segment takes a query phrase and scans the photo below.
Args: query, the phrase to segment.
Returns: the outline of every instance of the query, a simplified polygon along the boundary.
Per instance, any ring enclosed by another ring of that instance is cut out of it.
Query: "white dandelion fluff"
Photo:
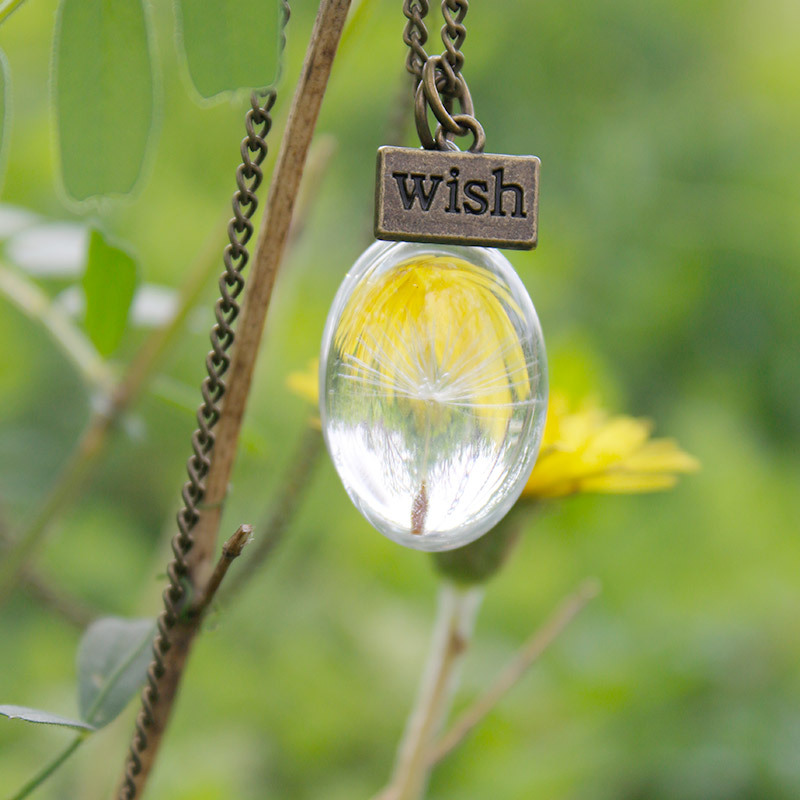
[[[380,531],[400,543],[426,550],[450,549],[471,541],[492,527],[513,504],[532,468],[543,427],[546,402],[546,373],[543,341],[533,305],[509,263],[497,250],[379,242],[366,252],[346,278],[331,309],[324,338],[321,366],[321,409],[323,429],[334,462],[353,502]]]

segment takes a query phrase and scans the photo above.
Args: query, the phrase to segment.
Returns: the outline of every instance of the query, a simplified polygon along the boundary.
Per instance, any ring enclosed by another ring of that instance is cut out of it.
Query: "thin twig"
[[[304,432],[291,461],[287,472],[276,493],[275,499],[267,520],[260,526],[257,544],[249,552],[248,557],[235,574],[227,583],[221,597],[222,602],[229,603],[232,598],[241,591],[275,550],[285,534],[292,519],[304,496],[314,469],[323,451],[323,441],[321,432],[309,426]]]
[[[153,331],[136,354],[119,383],[111,389],[111,375],[86,338],[34,284],[23,283],[7,269],[0,267],[0,289],[27,314],[44,323],[58,343],[91,384],[100,389],[111,400],[99,403],[72,454],[60,472],[46,502],[4,557],[0,571],[0,605],[1,607],[23,573],[20,568],[29,560],[55,518],[77,497],[97,466],[114,423],[139,396],[149,380],[158,361],[175,339],[208,280],[210,272],[218,267],[219,253],[223,249],[227,215],[216,225],[188,273],[188,279],[181,289],[176,313],[166,325]],[[328,165],[337,145],[331,137],[321,137],[316,152],[309,154],[308,184],[315,187]],[[289,235],[289,244],[301,235],[308,208],[317,195],[310,191],[304,198],[302,191],[298,201],[298,213]],[[271,158],[269,154],[264,167],[265,175]],[[13,1],[6,9],[19,4]]]
[[[23,584],[28,593],[44,605],[50,608],[71,624],[80,629],[84,629],[94,619],[101,615],[99,611],[92,608],[85,602],[57,584],[53,578],[42,574],[33,567],[26,567],[23,571]],[[0,507],[0,552],[9,545],[8,536],[8,528],[2,507]]]
[[[75,739],[51,761],[46,764],[41,770],[18,791],[13,795],[8,800],[22,800],[27,797],[53,774],[82,744],[89,734],[85,732],[77,735]]]
[[[526,672],[558,637],[570,623],[600,591],[600,583],[593,578],[582,583],[574,593],[565,599],[549,619],[528,639],[486,692],[458,718],[438,742],[429,757],[429,765],[435,765],[466,739],[471,732],[491,711],[516,684]]]
[[[185,558],[186,580],[202,595],[210,580],[222,509],[236,454],[240,432],[273,285],[285,248],[308,151],[350,0],[321,0],[305,61],[296,89],[273,175],[239,324],[220,417],[215,430],[215,443],[199,518],[192,532],[192,545]],[[157,676],[157,687],[149,694],[144,712],[147,724],[146,747],[140,747],[138,737],[134,742],[137,758],[136,768],[129,776],[127,760],[120,785],[119,797],[137,797],[145,787],[163,738],[184,669],[197,628],[180,619],[169,632],[169,647],[163,655]]]
[[[10,17],[26,0],[8,0],[8,2],[0,8],[0,24]]]
[[[61,308],[48,297],[35,283],[4,265],[0,265],[0,292],[23,313],[46,330],[50,335],[53,342],[72,363],[92,391],[103,393],[109,392],[113,383],[112,372],[87,337]]]
[[[239,593],[272,554],[284,536],[292,519],[302,500],[323,449],[323,440],[318,426],[309,425],[304,431],[290,461],[289,467],[275,494],[275,499],[267,517],[258,527],[257,543],[250,551],[249,556],[232,578],[227,581],[221,597],[222,602],[229,603],[233,596]],[[319,196],[318,188],[328,170],[338,146],[336,139],[329,135],[320,135],[311,145],[301,186],[298,196],[295,215],[290,228],[287,244],[288,251],[302,236],[315,203]]]
[[[168,652],[170,668],[165,671],[160,687],[159,704],[153,706],[154,724],[148,731],[148,747],[141,755],[141,770],[136,777],[136,797],[143,790],[158,751],[169,714],[163,715],[164,700],[169,711],[177,695],[178,686],[193,643],[200,629],[201,624],[232,561],[238,556],[249,539],[252,529],[250,525],[241,525],[225,544],[218,561],[205,588],[194,600],[193,604],[181,617],[172,630],[171,646]],[[125,791],[124,776],[122,782],[120,792]]]
[[[53,522],[79,495],[98,465],[111,431],[119,418],[138,397],[152,375],[160,357],[177,336],[189,312],[196,302],[212,271],[217,268],[224,227],[222,223],[204,244],[199,255],[188,272],[188,278],[181,289],[176,314],[168,323],[150,334],[136,355],[118,384],[113,388],[103,379],[105,401],[98,402],[79,440],[57,477],[47,498],[15,541],[9,544],[0,564],[0,607],[5,602],[23,574],[23,568],[28,563]],[[17,282],[6,281],[0,289],[20,289]],[[76,357],[87,348],[70,346],[71,354]],[[35,298],[27,290],[18,300],[27,298],[30,304]],[[54,318],[48,312],[46,316],[52,328]],[[92,363],[81,356],[88,370]],[[53,333],[61,330],[60,323]]]
[[[350,0],[321,0],[302,74],[299,79],[274,171],[238,328],[221,416],[216,428],[215,446],[204,495],[205,508],[193,532],[194,543],[187,559],[190,572],[201,586],[206,580],[216,543],[222,510],[236,454],[241,427],[267,312],[277,272],[283,256],[308,151]]]
[[[202,596],[199,602],[194,605],[190,612],[194,616],[202,616],[206,611],[211,601],[214,597],[232,562],[241,554],[244,547],[252,538],[252,526],[244,523],[229,540],[223,546],[221,556]]]
[[[296,511],[300,505],[320,456],[324,448],[321,432],[317,426],[309,425],[305,429],[290,461],[289,467],[275,494],[275,499],[267,517],[258,527],[257,543],[251,550],[248,558],[226,584],[221,597],[222,602],[229,603],[233,597],[241,591],[275,550],[283,538]],[[304,176],[298,196],[295,217],[290,227],[287,250],[302,236],[314,205],[320,194],[317,190],[325,175],[338,146],[336,139],[329,135],[322,135],[313,141],[309,153]]]
[[[469,643],[475,618],[483,595],[483,587],[464,589],[448,582],[441,585],[438,600],[437,615],[430,651],[413,710],[409,716],[402,742],[399,747],[392,778],[389,784],[374,800],[416,800],[424,796],[431,768],[428,755],[448,710],[457,680],[459,667]]]
[[[102,616],[102,612],[98,609],[93,608],[83,600],[73,595],[58,585],[54,579],[28,567],[23,570],[22,575],[23,584],[28,593],[43,605],[51,609],[76,628],[83,630],[94,620]]]

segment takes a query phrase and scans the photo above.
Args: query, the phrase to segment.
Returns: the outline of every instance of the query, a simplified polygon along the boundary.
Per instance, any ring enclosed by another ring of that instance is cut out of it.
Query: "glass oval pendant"
[[[516,501],[532,469],[542,436],[546,410],[547,384],[545,349],[537,315],[525,288],[506,258],[495,249],[397,242],[377,242],[361,255],[341,286],[330,310],[323,338],[320,372],[320,402],[323,431],[333,462],[352,501],[378,531],[401,544],[428,552],[461,547],[492,529]]]

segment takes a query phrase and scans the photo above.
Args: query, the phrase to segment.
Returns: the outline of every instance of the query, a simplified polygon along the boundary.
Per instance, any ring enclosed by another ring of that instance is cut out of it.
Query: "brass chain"
[[[428,58],[424,46],[428,38],[428,32],[423,20],[429,9],[428,0],[404,0],[403,12],[408,20],[403,35],[403,41],[409,48],[406,64],[408,72],[413,75],[417,85],[421,81],[423,67]]]
[[[441,38],[445,49],[441,55],[428,55],[423,47],[429,36],[424,20],[429,8],[428,0],[404,0],[403,12],[408,21],[402,37],[409,49],[406,64],[407,70],[414,76],[416,84],[415,105],[415,121],[420,141],[425,149],[457,149],[451,140],[456,136],[473,135],[472,152],[482,152],[485,141],[485,132],[475,116],[470,92],[462,73],[465,58],[461,48],[466,38],[466,27],[464,22],[469,6],[468,0],[442,0],[441,7],[444,24],[441,30]],[[435,132],[431,131],[428,121],[429,109],[438,122]],[[452,114],[453,103],[458,100],[461,113]]]
[[[466,38],[466,27],[463,23],[467,13],[469,4],[467,0],[442,0],[442,12],[445,22],[441,31],[441,36],[445,49],[441,66],[446,79],[445,92],[455,96],[458,91],[458,78],[464,62],[464,54],[460,51]]]
[[[224,376],[232,360],[229,353],[234,341],[233,324],[240,312],[238,299],[245,287],[243,272],[249,260],[247,245],[254,231],[252,219],[258,204],[256,193],[263,179],[261,165],[268,152],[266,138],[272,126],[271,110],[277,97],[276,89],[271,87],[251,94],[251,106],[245,117],[246,136],[241,141],[240,149],[242,161],[236,172],[237,188],[232,197],[233,216],[227,228],[229,242],[223,253],[224,270],[219,280],[220,296],[215,305],[216,322],[210,334],[212,348],[206,358],[207,375],[201,386],[202,402],[196,416],[198,426],[191,437],[192,453],[187,462],[188,479],[182,489],[183,507],[177,515],[178,531],[172,541],[173,559],[167,567],[168,584],[163,594],[164,607],[157,621],[157,631],[153,646],[153,659],[150,665],[126,765],[125,778],[119,790],[119,800],[134,800],[137,794],[135,779],[141,770],[141,756],[148,746],[149,731],[154,721],[152,709],[158,701],[165,672],[164,657],[172,644],[172,632],[187,604],[188,576],[187,556],[194,543],[192,532],[199,519],[214,442],[214,428],[219,420],[225,387]],[[283,15],[280,48],[282,55],[285,45],[285,27],[290,15],[289,0],[280,0]]]

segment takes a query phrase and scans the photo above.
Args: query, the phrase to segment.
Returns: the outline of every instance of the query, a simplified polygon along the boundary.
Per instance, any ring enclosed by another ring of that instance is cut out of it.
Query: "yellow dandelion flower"
[[[511,317],[523,315],[504,284],[487,269],[453,256],[427,256],[407,261],[356,287],[341,315],[333,343],[342,354],[342,376],[378,391],[387,401],[408,402],[415,415],[430,422],[434,415],[444,424],[449,418],[444,409],[469,408],[496,440],[502,440],[515,406],[531,403],[531,370],[537,370],[525,354]]]
[[[673,487],[679,474],[692,473],[700,467],[698,461],[682,450],[672,438],[649,439],[652,427],[651,421],[619,415],[612,418],[597,405],[586,404],[578,410],[571,412],[567,397],[563,392],[556,390],[551,393],[546,424],[539,457],[523,492],[522,498],[554,498],[580,492],[615,493],[631,493],[664,490]],[[316,406],[318,399],[318,359],[311,359],[305,370],[292,372],[287,379],[288,387],[297,395]]]
[[[321,411],[328,450],[350,498],[376,529],[399,543],[425,550],[449,549],[473,540],[493,526],[515,500],[532,467],[545,422],[546,363],[538,320],[527,292],[508,261],[497,250],[379,242],[367,250],[348,273],[331,307],[323,338]]]
[[[657,491],[672,488],[679,474],[696,471],[699,467],[698,461],[686,453],[671,439],[649,439],[652,428],[650,421],[626,416],[610,416],[598,406],[590,404],[571,412],[565,395],[555,392],[550,397],[547,420],[539,456],[532,474],[523,491],[523,498],[556,498],[579,492],[626,493]]]

